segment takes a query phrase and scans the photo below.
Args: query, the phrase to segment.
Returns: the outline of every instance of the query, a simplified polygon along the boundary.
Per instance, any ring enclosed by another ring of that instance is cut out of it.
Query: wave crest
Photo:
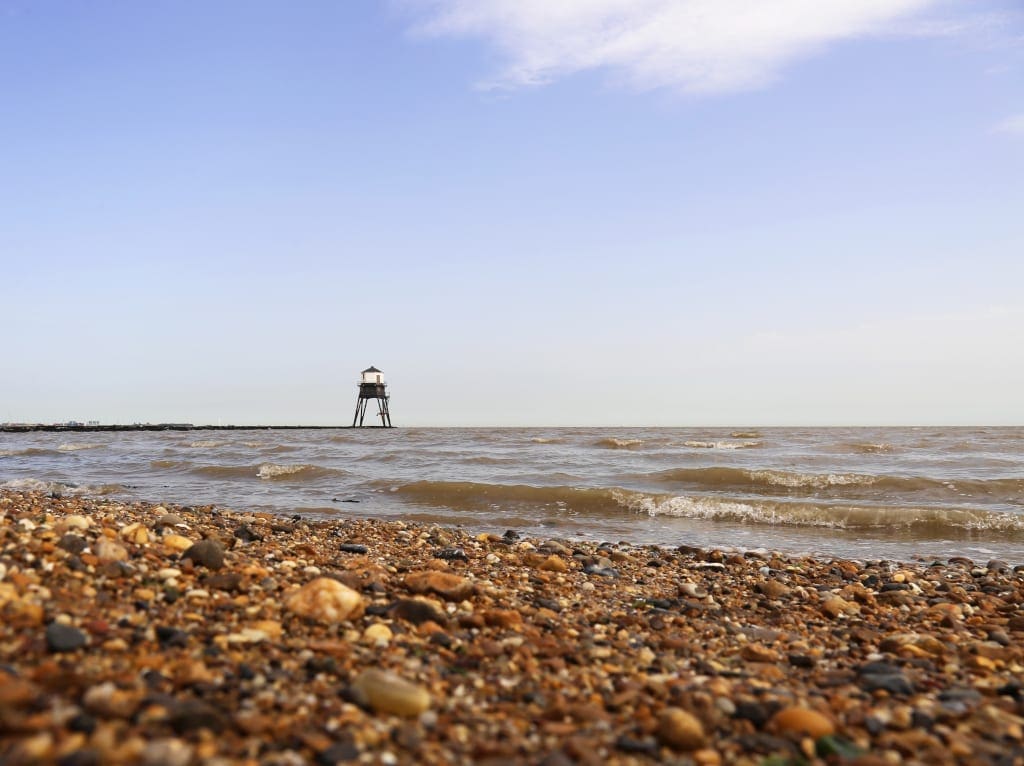
[[[644,443],[642,439],[633,438],[627,439],[609,437],[603,438],[595,442],[595,446],[608,449],[639,449]]]
[[[345,471],[309,464],[288,464],[262,463],[258,465],[209,465],[195,466],[189,469],[192,473],[216,479],[230,480],[235,479],[254,479],[277,481],[310,481],[326,477],[344,475]]]
[[[1024,515],[962,508],[930,508],[884,505],[825,504],[768,500],[744,500],[714,496],[692,496],[642,492],[620,488],[580,488],[568,486],[505,485],[468,482],[419,481],[391,489],[412,503],[463,511],[525,509],[534,511],[546,508],[573,517],[608,518],[629,513],[733,523],[844,529],[900,529],[924,536],[955,535],[984,530],[1024,537]]]
[[[953,498],[978,495],[1001,498],[1018,503],[1024,490],[1024,478],[954,480],[917,476],[903,476],[850,473],[807,473],[769,469],[759,470],[717,466],[700,468],[677,468],[650,474],[645,477],[660,483],[685,485],[708,490],[763,491],[816,490],[832,490],[857,487],[903,493],[929,492]]]
[[[849,530],[864,529],[902,529],[929,536],[937,536],[976,531],[999,532],[1016,536],[1024,534],[1024,515],[960,508],[917,508],[898,506],[863,506],[768,502],[746,502],[707,497],[703,498],[678,496],[666,499],[644,498],[634,508],[654,516],[663,516],[756,524],[821,527]]]
[[[45,448],[28,447],[30,448],[13,449],[5,450],[0,450],[0,457],[14,457],[21,456],[44,455],[52,455],[57,454],[56,450]]]
[[[861,454],[888,454],[895,451],[895,447],[891,444],[883,442],[858,442],[845,445],[850,451]]]
[[[102,496],[124,491],[124,486],[115,483],[95,485],[78,485],[29,477],[11,480],[0,484],[0,489],[6,489],[19,491],[44,492],[72,496]]]
[[[723,440],[715,441],[689,440],[684,442],[684,446],[692,448],[703,449],[727,449],[725,450],[758,448],[763,446],[763,442],[759,441],[733,441]]]
[[[293,480],[300,479],[304,480],[339,475],[345,473],[337,469],[332,469],[310,464],[286,464],[264,463],[258,466],[257,475],[260,479],[269,480]]]

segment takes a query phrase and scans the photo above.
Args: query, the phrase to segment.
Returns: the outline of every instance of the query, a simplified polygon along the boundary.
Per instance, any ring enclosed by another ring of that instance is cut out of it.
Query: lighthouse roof
[[[382,371],[380,370],[374,366],[372,366],[362,371],[364,373],[378,373]]]

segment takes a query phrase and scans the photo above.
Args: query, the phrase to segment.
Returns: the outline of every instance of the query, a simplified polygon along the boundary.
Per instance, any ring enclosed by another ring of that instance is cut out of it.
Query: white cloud
[[[911,21],[939,0],[404,0],[404,4],[422,12],[416,30],[429,35],[484,39],[496,47],[508,63],[487,86],[514,87],[546,83],[563,76],[594,69],[607,70],[639,89],[665,88],[694,93],[722,92],[756,88],[772,81],[787,64],[817,52],[830,43],[891,31],[893,25]]]
[[[1024,113],[1020,113],[1006,118],[998,123],[993,128],[994,132],[1024,136]]]

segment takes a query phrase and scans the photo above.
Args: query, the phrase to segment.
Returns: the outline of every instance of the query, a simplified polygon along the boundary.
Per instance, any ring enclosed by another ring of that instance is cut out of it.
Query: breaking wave
[[[56,450],[45,448],[36,448],[28,448],[4,450],[0,450],[0,457],[32,456],[43,455],[52,455],[57,454]]]
[[[883,442],[860,442],[856,443],[851,443],[844,446],[850,451],[861,454],[887,454],[895,451],[895,447],[891,444]]]
[[[83,450],[87,450],[101,448],[107,445],[99,443],[62,443],[56,449],[60,452],[71,452]]]
[[[768,502],[743,502],[711,498],[673,497],[668,499],[644,498],[633,508],[655,516],[664,516],[744,523],[821,527],[849,530],[866,529],[899,529],[930,537],[980,531],[997,532],[1016,536],[1024,535],[1024,515],[958,508],[920,508],[897,506],[861,506]]]
[[[641,492],[619,488],[581,488],[566,486],[505,485],[468,482],[444,482],[421,481],[391,488],[410,503],[465,511],[494,510],[557,510],[569,516],[600,518],[628,513],[735,523],[843,529],[899,529],[929,537],[985,530],[1024,536],[1024,515],[963,508],[927,508],[886,505],[873,506],[841,505],[759,500],[750,501],[718,497],[695,497]]]
[[[638,449],[644,444],[643,440],[635,438],[629,439],[609,438],[599,439],[595,444],[595,446],[607,449]]]
[[[310,481],[326,477],[344,475],[345,471],[309,464],[286,464],[262,463],[258,465],[227,466],[223,465],[213,465],[195,466],[189,469],[191,473],[217,479],[248,479],[255,478],[263,480],[294,481]]]
[[[192,448],[216,448],[227,445],[227,441],[217,440],[199,440],[187,443],[186,446]]]
[[[467,510],[523,505],[566,508],[577,512],[598,514],[619,511],[625,507],[619,496],[623,490],[598,488],[579,488],[568,486],[540,487],[529,485],[513,485],[447,481],[420,481],[391,488],[393,491],[411,502]]]
[[[710,490],[756,491],[831,490],[846,488],[871,488],[888,492],[911,493],[929,492],[955,497],[979,495],[1003,499],[1009,502],[1020,502],[1024,496],[1024,479],[1009,478],[956,480],[914,476],[879,475],[855,473],[806,473],[778,470],[757,470],[720,466],[700,468],[677,468],[650,474],[646,477],[659,483],[680,484]]]
[[[126,489],[121,485],[116,483],[95,485],[78,485],[34,478],[23,478],[6,481],[0,485],[0,489],[5,489],[18,491],[43,492],[60,495],[75,496],[102,496],[124,491]]]
[[[757,448],[763,446],[763,442],[759,441],[729,441],[727,440],[713,441],[689,440],[684,442],[684,446],[692,448],[705,449],[725,449],[729,450],[736,449],[744,449]]]
[[[263,463],[258,467],[257,475],[260,479],[273,480],[309,480],[331,476],[337,476],[344,475],[344,471],[308,464],[285,464]]]

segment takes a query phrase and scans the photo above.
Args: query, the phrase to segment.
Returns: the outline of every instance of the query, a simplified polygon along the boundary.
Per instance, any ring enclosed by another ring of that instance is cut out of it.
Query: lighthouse
[[[362,371],[360,380],[358,384],[358,396],[352,427],[363,427],[365,414],[369,400],[373,399],[377,401],[381,427],[392,428],[388,403],[389,397],[386,390],[387,385],[384,381],[382,371],[371,365],[370,367]]]

